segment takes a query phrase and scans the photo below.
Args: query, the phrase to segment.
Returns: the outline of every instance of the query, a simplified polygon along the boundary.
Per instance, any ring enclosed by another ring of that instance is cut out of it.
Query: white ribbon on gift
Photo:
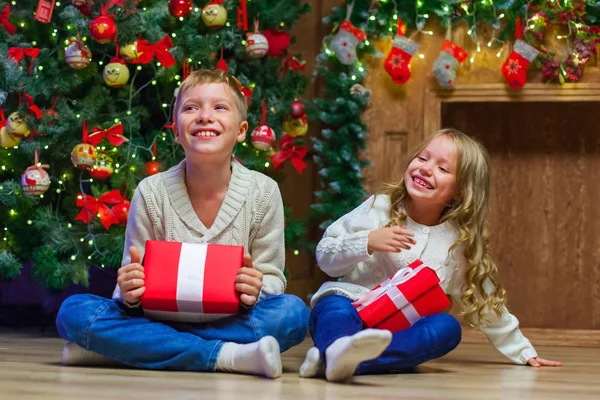
[[[429,268],[427,264],[422,264],[415,269],[407,267],[400,270],[390,278],[387,279],[381,283],[379,288],[372,290],[361,295],[354,303],[354,304],[358,306],[357,310],[360,311],[368,306],[383,296],[388,295],[399,310],[404,307],[408,310],[405,315],[409,321],[416,316],[415,323],[420,317],[420,316],[397,287],[399,285],[411,279],[419,273],[423,268]]]

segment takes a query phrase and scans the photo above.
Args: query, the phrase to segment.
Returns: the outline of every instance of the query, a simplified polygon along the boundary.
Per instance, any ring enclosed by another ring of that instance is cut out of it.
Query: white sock
[[[280,376],[282,372],[282,368],[279,344],[273,336],[265,336],[257,342],[246,344],[240,344],[228,342],[223,345],[217,357],[216,370],[226,372],[236,372],[255,375],[261,375],[270,378],[276,378]]]
[[[324,364],[321,359],[319,350],[315,347],[312,347],[307,353],[304,361],[300,368],[299,375],[303,378],[311,378],[324,375]]]
[[[98,366],[102,365],[107,366],[123,365],[118,362],[94,352],[87,350],[72,342],[69,342],[65,344],[62,352],[61,361],[63,365],[79,365]]]
[[[339,382],[349,379],[354,375],[356,369],[361,362],[376,358],[381,355],[390,343],[392,338],[392,332],[385,330],[371,329],[367,329],[350,336],[339,338],[326,349],[326,377],[328,381]]]

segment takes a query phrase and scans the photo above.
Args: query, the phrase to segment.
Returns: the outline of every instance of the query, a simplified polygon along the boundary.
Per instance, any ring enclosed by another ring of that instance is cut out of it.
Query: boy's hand
[[[561,367],[563,363],[544,359],[539,357],[529,359],[527,364],[536,368],[543,366],[546,366]]]
[[[262,288],[263,274],[254,268],[251,255],[245,253],[243,260],[244,266],[238,272],[235,287],[237,291],[241,293],[240,298],[241,302],[249,306],[253,305],[257,302],[261,288]]]
[[[131,262],[127,265],[119,268],[117,282],[121,291],[123,300],[131,304],[135,304],[139,302],[142,295],[145,292],[144,281],[145,276],[143,267],[140,263],[140,255],[136,248],[132,246],[129,250],[131,257]]]
[[[372,254],[377,251],[382,252],[399,252],[403,249],[410,250],[410,246],[417,243],[411,238],[415,235],[406,229],[406,227],[394,226],[392,227],[386,227],[371,231],[368,236],[368,253]]]

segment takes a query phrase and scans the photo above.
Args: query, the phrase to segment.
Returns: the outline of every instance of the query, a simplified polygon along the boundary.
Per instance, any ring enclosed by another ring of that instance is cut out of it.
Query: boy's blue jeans
[[[129,308],[119,301],[88,294],[70,296],[63,303],[58,313],[56,324],[61,337],[82,347],[128,365],[140,368],[197,371],[214,371],[219,350],[225,342],[248,343],[255,342],[266,335],[276,337],[282,352],[302,342],[306,336],[308,321],[308,308],[298,297],[284,294],[269,296],[261,300],[252,309],[243,311],[236,315],[208,323],[194,324],[151,321],[143,316],[143,310],[139,308]]]
[[[394,333],[391,343],[381,356],[361,363],[354,374],[380,374],[411,369],[429,360],[441,357],[456,348],[461,340],[461,328],[459,323],[453,316],[446,314],[438,314],[421,319],[408,329]],[[350,299],[337,295],[333,295],[321,299],[312,310],[310,320],[310,329],[315,344],[321,353],[321,357],[326,363],[325,351],[329,345],[339,338],[352,335],[364,329],[363,323]]]

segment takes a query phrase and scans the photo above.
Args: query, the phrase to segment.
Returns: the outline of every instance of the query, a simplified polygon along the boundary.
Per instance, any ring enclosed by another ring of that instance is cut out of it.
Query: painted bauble
[[[33,166],[29,166],[25,171],[21,179],[21,184],[24,191],[30,195],[38,196],[44,194],[48,189],[50,185],[50,177],[48,173],[41,167]]]
[[[266,151],[271,149],[275,142],[275,134],[273,130],[269,126],[262,124],[255,128],[251,135],[251,143],[258,149]]]
[[[215,3],[208,3],[202,10],[202,18],[206,26],[213,28],[218,28],[223,26],[227,21],[227,11],[225,7],[221,4]]]
[[[265,56],[268,52],[269,47],[268,42],[265,36],[259,33],[248,34],[246,41],[246,52],[249,57],[254,58],[260,58]]]
[[[105,66],[104,70],[103,75],[104,80],[107,85],[113,88],[119,88],[123,86],[127,83],[130,76],[129,70],[126,64],[117,62],[111,62]]]
[[[74,166],[80,169],[84,169],[88,170],[92,168],[95,164],[97,159],[97,152],[95,146],[85,143],[81,143],[74,147],[71,153],[71,160]]]
[[[65,51],[65,61],[71,68],[76,69],[82,69],[88,66],[92,58],[90,49],[81,41],[72,39],[67,47]]]

